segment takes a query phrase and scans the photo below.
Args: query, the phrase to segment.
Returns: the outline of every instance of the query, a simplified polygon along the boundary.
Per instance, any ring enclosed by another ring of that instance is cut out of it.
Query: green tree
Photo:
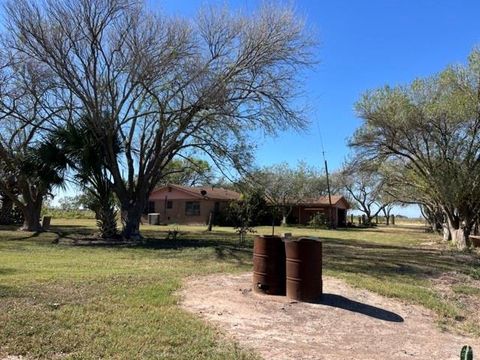
[[[186,157],[188,158],[173,159],[165,169],[165,174],[160,181],[159,185],[176,184],[186,186],[194,186],[211,184],[215,178],[211,167],[208,161],[191,157]]]
[[[287,163],[283,163],[263,168],[253,172],[249,176],[248,181],[252,186],[257,188],[263,192],[273,211],[272,215],[275,220],[277,211],[281,214],[282,224],[286,224],[293,207],[301,202],[316,199],[327,192],[326,178],[315,169],[308,166],[303,162],[299,162],[295,168],[291,168]]]
[[[106,155],[100,145],[102,139],[95,136],[95,135],[87,125],[87,121],[85,117],[81,117],[76,124],[70,123],[63,128],[58,128],[50,134],[50,140],[56,144],[58,152],[64,154],[67,160],[66,165],[74,172],[73,177],[74,182],[79,185],[84,194],[82,198],[86,207],[95,212],[98,227],[100,231],[100,237],[107,239],[115,239],[118,233],[117,224],[118,212],[116,208],[116,204],[113,189],[105,163]],[[117,153],[121,151],[121,146],[118,140],[111,150]],[[68,208],[75,203],[71,202],[67,206]]]
[[[253,227],[263,223],[265,218],[268,216],[268,206],[265,200],[265,197],[262,191],[258,189],[250,189],[250,191],[242,195],[240,201],[231,202],[227,210],[227,219],[235,228],[239,234],[240,238],[240,243],[243,244],[245,240],[245,236],[247,232],[255,232]]]
[[[470,54],[468,65],[450,67],[438,74],[428,78],[416,80],[407,86],[387,87],[367,92],[356,105],[358,113],[364,122],[351,141],[351,145],[363,152],[364,157],[373,157],[381,161],[392,160],[403,162],[406,178],[423,198],[428,198],[428,204],[438,204],[445,216],[450,233],[457,246],[462,249],[468,245],[468,238],[480,210],[480,52],[476,50]]]

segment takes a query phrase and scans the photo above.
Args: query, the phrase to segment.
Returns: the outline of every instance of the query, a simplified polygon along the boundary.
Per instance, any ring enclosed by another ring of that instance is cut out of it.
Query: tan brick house
[[[168,185],[155,189],[149,197],[148,209],[146,209],[146,213],[156,213],[160,214],[160,224],[207,224],[210,214],[214,217],[224,213],[229,203],[240,199],[240,194],[234,191],[221,188],[208,186],[202,187],[186,187],[178,185]]]

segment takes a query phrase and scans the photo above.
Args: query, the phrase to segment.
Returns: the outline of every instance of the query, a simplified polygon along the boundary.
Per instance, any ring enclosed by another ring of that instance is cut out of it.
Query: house
[[[338,195],[331,195],[331,207],[330,204],[329,196],[323,196],[317,199],[309,200],[293,206],[290,217],[291,219],[291,223],[306,225],[312,218],[315,214],[319,213],[324,214],[326,219],[329,219],[331,224],[335,227],[345,227],[347,223],[347,210],[351,208],[349,203],[344,196]]]
[[[199,187],[188,187],[172,184],[157,188],[150,195],[146,213],[158,213],[160,216],[160,224],[207,224],[211,213],[214,219],[220,215],[224,214],[227,207],[230,202],[239,200],[241,195],[234,191],[222,188],[209,186]]]

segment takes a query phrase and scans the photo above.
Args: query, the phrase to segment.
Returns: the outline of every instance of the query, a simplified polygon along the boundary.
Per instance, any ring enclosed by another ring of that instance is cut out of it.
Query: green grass
[[[205,232],[205,226],[145,226],[141,230],[148,240],[140,247],[76,247],[51,243],[59,236],[54,233],[35,234],[19,232],[4,228],[0,235],[0,354],[11,354],[50,359],[56,356],[63,356],[70,359],[96,359],[101,358],[124,359],[158,358],[167,359],[250,359],[256,356],[246,349],[241,349],[198,318],[178,308],[175,293],[185,277],[218,272],[242,272],[251,270],[251,250],[253,235],[249,235],[247,243],[244,247],[237,246],[238,237],[232,228],[215,228],[211,233]],[[444,245],[435,243],[438,237],[424,232],[417,226],[398,226],[389,228],[337,230],[316,230],[292,227],[276,229],[277,233],[290,231],[296,236],[318,236],[324,239],[324,274],[344,279],[352,285],[414,304],[419,304],[435,311],[442,326],[464,330],[474,334],[480,333],[478,325],[468,319],[469,310],[452,298],[445,297],[435,285],[435,280],[445,273],[457,273],[472,282],[456,290],[467,296],[477,296],[474,275],[480,267],[480,257],[473,253],[459,253]],[[80,219],[52,219],[52,230],[66,237],[75,234],[91,234],[94,230],[94,220]],[[164,240],[169,229],[179,229],[178,241]],[[256,228],[259,234],[271,234],[271,227]]]
[[[456,293],[465,295],[469,295],[476,296],[480,297],[480,288],[466,285],[457,285],[452,287],[452,290]]]

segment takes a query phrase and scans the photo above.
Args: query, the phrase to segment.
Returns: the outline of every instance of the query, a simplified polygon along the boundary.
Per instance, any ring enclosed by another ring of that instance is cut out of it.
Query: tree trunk
[[[449,227],[450,226],[446,223],[444,223],[442,224],[443,234],[443,239],[444,241],[448,241],[452,239],[451,233]]]
[[[456,245],[459,250],[465,250],[469,245],[469,238],[471,227],[467,226],[462,226],[462,222],[456,217],[453,219],[447,216],[448,228],[451,235],[452,243]]]
[[[36,232],[40,232],[44,230],[40,222],[41,217],[42,199],[41,197],[40,200],[32,201],[26,203],[22,210],[24,217],[24,221],[23,225],[19,230],[25,231]]]
[[[464,230],[463,228],[459,228],[452,231],[451,230],[452,236],[452,242],[456,245],[459,250],[465,250],[468,246],[467,242],[468,236]]]
[[[10,225],[13,221],[12,217],[13,205],[13,201],[4,195],[2,198],[2,205],[0,209],[0,224],[5,225]]]
[[[124,211],[123,225],[122,236],[125,240],[138,241],[142,239],[140,232],[140,225],[143,208],[137,205],[135,205],[125,210]]]
[[[288,213],[285,207],[282,207],[282,215],[281,226],[286,226],[287,224],[287,219]]]
[[[207,231],[212,231],[213,219],[213,212],[211,211],[209,215],[208,224]]]
[[[390,225],[390,215],[387,215],[385,216],[386,226],[388,226]]]

